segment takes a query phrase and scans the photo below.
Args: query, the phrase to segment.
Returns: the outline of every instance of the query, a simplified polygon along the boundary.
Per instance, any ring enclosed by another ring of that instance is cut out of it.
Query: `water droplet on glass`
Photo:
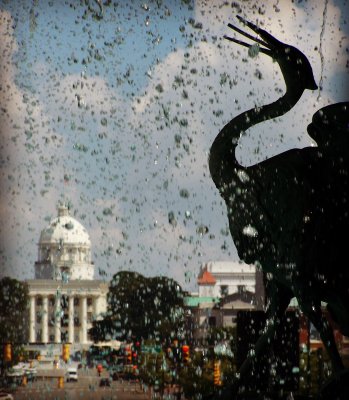
[[[257,56],[258,55],[260,51],[260,47],[258,43],[251,45],[251,47],[249,47],[248,52],[249,57],[253,58]]]
[[[256,237],[258,235],[258,231],[253,227],[250,225],[248,225],[243,228],[242,232],[244,235],[252,237]]]
[[[186,189],[181,189],[180,192],[180,197],[185,198],[189,198],[189,191]]]

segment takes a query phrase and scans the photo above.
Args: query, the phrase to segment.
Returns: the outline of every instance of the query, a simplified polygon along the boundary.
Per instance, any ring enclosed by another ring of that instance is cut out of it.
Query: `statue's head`
[[[274,59],[280,66],[288,90],[293,91],[297,90],[302,91],[306,89],[313,90],[317,90],[317,85],[314,78],[312,68],[310,63],[306,56],[298,49],[290,45],[284,43],[275,38],[275,37],[265,30],[237,15],[238,20],[255,32],[259,37],[254,37],[235,26],[229,23],[228,26],[235,31],[244,36],[254,41],[254,45],[249,44],[239,39],[233,38],[226,35],[224,37],[228,40],[251,49],[253,45],[258,48],[258,52],[262,53]]]
[[[331,148],[338,150],[342,150],[344,155],[349,153],[349,102],[341,102],[343,103],[338,103],[324,107],[317,111],[313,116],[311,124],[308,125],[307,130],[311,138],[315,140],[319,148],[327,148],[331,150]]]

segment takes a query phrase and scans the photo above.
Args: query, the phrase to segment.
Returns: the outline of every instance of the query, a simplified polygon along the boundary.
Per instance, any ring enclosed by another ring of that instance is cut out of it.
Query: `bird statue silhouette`
[[[279,64],[286,86],[286,93],[273,103],[253,108],[238,115],[223,127],[212,144],[209,157],[209,167],[212,179],[226,203],[230,231],[239,256],[244,262],[260,266],[266,277],[267,311],[267,322],[263,333],[256,343],[253,355],[248,356],[240,368],[235,383],[223,391],[229,399],[242,382],[248,378],[252,363],[264,350],[281,327],[280,321],[292,298],[296,297],[301,309],[318,331],[331,359],[334,374],[340,373],[344,367],[335,342],[331,325],[321,309],[321,302],[327,303],[328,313],[344,335],[349,335],[349,279],[347,235],[349,231],[349,192],[348,188],[349,154],[349,103],[339,103],[325,107],[316,112],[307,130],[309,134],[316,142],[318,146],[289,150],[252,166],[244,167],[236,159],[235,152],[239,139],[245,131],[255,125],[285,114],[298,102],[304,91],[317,89],[310,63],[304,54],[294,47],[279,41],[269,33],[237,15],[238,20],[256,33],[260,37],[255,37],[233,25],[227,25],[236,32],[254,41],[253,49],[273,58]],[[225,35],[226,39],[248,48],[253,45]]]

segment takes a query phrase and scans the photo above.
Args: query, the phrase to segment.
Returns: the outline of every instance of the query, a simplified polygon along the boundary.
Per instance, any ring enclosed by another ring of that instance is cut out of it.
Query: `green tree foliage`
[[[114,275],[109,287],[108,300],[108,308],[106,317],[101,321],[96,321],[90,332],[95,341],[101,340],[118,339],[122,340],[131,338],[139,340],[153,338],[160,341],[177,337],[183,335],[184,323],[184,308],[183,303],[184,293],[178,283],[171,279],[164,277],[158,277],[147,278],[142,275],[135,272],[121,271]]]
[[[169,361],[167,360],[163,351],[159,353],[143,353],[142,356],[139,376],[143,382],[154,387],[157,390],[163,393],[164,387],[173,383],[173,376]]]
[[[198,400],[204,398],[215,398],[215,394],[221,389],[221,386],[214,386],[214,362],[218,360],[220,361],[220,367],[222,386],[229,384],[233,381],[234,373],[236,370],[232,357],[218,356],[208,351],[203,352],[199,351],[192,354],[191,362],[185,367],[179,370],[179,384],[182,386],[186,399]]]
[[[0,280],[0,342],[23,343],[27,340],[27,326],[28,300],[29,302],[28,293],[28,288],[26,284],[15,279],[12,279],[8,277],[5,277]]]
[[[207,344],[212,350],[216,346],[224,344],[228,352],[235,354],[236,352],[236,327],[212,327],[208,330],[206,338]]]

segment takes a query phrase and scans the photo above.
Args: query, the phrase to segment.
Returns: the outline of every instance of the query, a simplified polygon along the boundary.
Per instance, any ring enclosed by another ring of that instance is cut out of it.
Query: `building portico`
[[[48,280],[29,280],[27,282],[30,289],[29,331],[30,333],[29,342],[54,343],[68,342],[71,343],[89,343],[88,332],[92,325],[92,321],[98,318],[106,310],[106,294],[108,287],[106,283],[97,281],[72,281],[62,285],[58,285]]]

